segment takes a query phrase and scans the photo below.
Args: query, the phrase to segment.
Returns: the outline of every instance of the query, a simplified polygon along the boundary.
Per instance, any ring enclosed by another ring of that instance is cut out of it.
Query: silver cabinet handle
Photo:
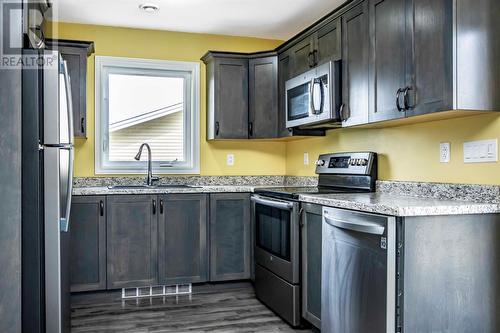
[[[293,209],[293,203],[284,202],[266,199],[263,198],[258,196],[252,196],[251,199],[252,202],[264,205],[275,208],[282,209],[290,210]]]
[[[324,216],[325,222],[332,226],[344,229],[358,232],[371,234],[378,235],[383,235],[385,230],[384,227],[374,223],[366,222],[353,222],[347,221],[331,218]]]
[[[404,109],[406,110],[410,110],[414,108],[413,107],[409,105],[409,102],[408,93],[411,89],[412,91],[412,87],[406,87],[403,92]]]

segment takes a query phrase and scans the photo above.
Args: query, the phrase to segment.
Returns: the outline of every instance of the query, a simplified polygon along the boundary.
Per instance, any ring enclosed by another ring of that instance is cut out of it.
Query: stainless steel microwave
[[[307,72],[289,80],[285,83],[286,93],[286,128],[298,127],[302,128],[313,127],[320,127],[322,124],[329,123],[329,127],[335,126],[340,126],[341,122],[340,117],[341,93],[340,84],[340,61],[332,61],[319,66]]]

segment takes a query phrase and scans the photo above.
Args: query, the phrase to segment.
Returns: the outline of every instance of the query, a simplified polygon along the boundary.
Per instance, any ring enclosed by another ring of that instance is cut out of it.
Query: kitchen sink
[[[195,186],[180,184],[161,184],[157,185],[150,186],[146,185],[120,185],[108,186],[108,189],[146,189],[167,188],[200,188],[199,186]]]

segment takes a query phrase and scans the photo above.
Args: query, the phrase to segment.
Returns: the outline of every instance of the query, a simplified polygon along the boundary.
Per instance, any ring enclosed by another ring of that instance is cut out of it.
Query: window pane
[[[142,143],[147,143],[151,146],[153,161],[184,161],[184,79],[176,77],[118,74],[109,74],[109,161],[135,161],[134,157]],[[140,160],[147,160],[147,154],[143,154]]]

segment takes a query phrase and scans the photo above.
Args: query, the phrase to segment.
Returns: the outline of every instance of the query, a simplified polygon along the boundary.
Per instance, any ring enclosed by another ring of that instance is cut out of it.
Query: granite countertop
[[[211,185],[209,186],[183,187],[159,188],[119,188],[97,187],[75,187],[73,190],[73,195],[79,196],[88,195],[94,195],[137,194],[157,194],[180,193],[248,193],[253,192],[256,187],[273,187],[268,185],[255,186],[237,185],[231,185],[215,186]]]
[[[414,197],[401,195],[396,195],[384,193],[359,193],[355,194],[322,194],[300,195],[300,201],[327,206],[393,216],[405,217],[418,216],[455,215],[479,214],[494,213],[500,213],[500,204],[496,203],[466,201],[443,199]]]

